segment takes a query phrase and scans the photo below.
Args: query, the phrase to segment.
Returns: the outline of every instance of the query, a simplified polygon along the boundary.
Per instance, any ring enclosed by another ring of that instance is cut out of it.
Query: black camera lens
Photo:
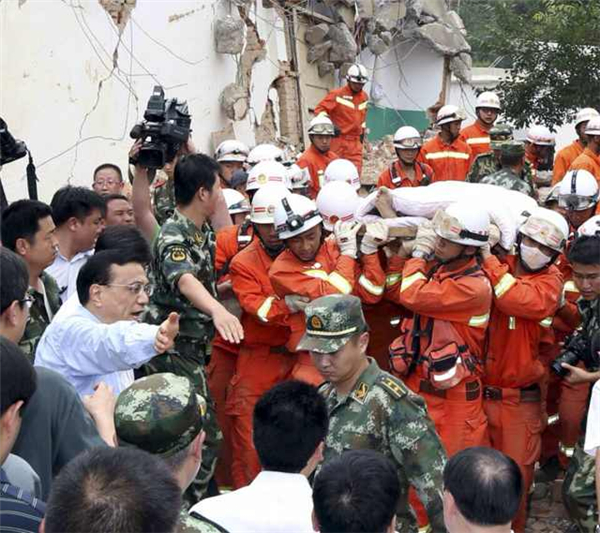
[[[573,366],[577,365],[580,359],[579,355],[573,352],[567,350],[554,360],[551,365],[551,369],[560,377],[563,378],[568,375],[570,371],[562,366],[562,362]]]

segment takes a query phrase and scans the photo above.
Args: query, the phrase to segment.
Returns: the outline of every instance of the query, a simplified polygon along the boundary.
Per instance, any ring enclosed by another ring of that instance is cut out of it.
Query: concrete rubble
[[[245,29],[246,27],[243,20],[228,16],[216,20],[214,30],[215,47],[218,53],[235,55],[241,53],[244,45]]]
[[[232,120],[240,120],[244,118],[248,110],[249,102],[247,90],[240,85],[233,83],[229,83],[223,90],[219,99],[221,107],[228,118]]]
[[[339,66],[343,63],[350,62],[354,62],[358,53],[358,46],[352,33],[348,27],[344,22],[340,22],[329,27],[328,37],[332,43],[332,47],[329,56],[329,61]]]

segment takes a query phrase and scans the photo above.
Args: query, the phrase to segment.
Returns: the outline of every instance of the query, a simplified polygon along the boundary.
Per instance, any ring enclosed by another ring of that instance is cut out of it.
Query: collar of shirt
[[[337,393],[333,389],[332,399],[334,399],[336,405],[340,405],[346,403],[350,400],[355,401],[362,405],[363,404],[368,393],[381,373],[380,369],[374,359],[368,356],[369,365],[358,378],[351,392],[347,395],[338,398]]]
[[[290,473],[274,471],[261,471],[250,485],[255,486],[267,485],[271,486],[275,485],[293,487],[298,491],[305,491],[310,494],[311,493],[311,489],[307,479],[303,474],[295,473]],[[289,490],[289,488],[284,490]]]
[[[197,244],[202,240],[202,235],[206,232],[208,224],[206,221],[199,229],[194,222],[176,209],[175,210],[172,216],[172,219],[179,224],[188,238],[193,242]]]
[[[73,256],[70,260],[61,254],[60,249],[57,255],[55,260],[59,259],[68,264],[73,264],[77,262],[83,260],[87,260],[95,251],[91,249],[83,252],[79,252]]]
[[[10,484],[10,482],[4,470],[0,466],[0,483],[6,483]]]
[[[448,147],[454,149],[455,151],[459,151],[463,148],[462,143],[465,143],[458,137],[455,139],[449,144],[445,142],[442,138],[440,134],[438,134],[437,138],[439,142],[440,145],[444,147]]]

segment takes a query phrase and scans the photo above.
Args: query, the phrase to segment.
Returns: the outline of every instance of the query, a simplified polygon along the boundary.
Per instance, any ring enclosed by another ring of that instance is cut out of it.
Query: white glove
[[[353,258],[357,258],[357,234],[362,225],[358,222],[346,222],[338,221],[334,227],[334,233],[336,241],[342,255],[348,256]]]
[[[414,242],[414,247],[412,253],[413,257],[417,256],[422,258],[431,254],[434,250],[437,239],[437,236],[434,230],[431,222],[420,225],[418,229],[416,238]]]
[[[411,257],[414,250],[415,244],[415,239],[410,239],[412,240],[403,240],[400,247],[399,252],[399,256],[407,258]]]
[[[500,230],[495,224],[490,224],[489,229],[489,234],[488,241],[490,248],[493,248],[499,243],[501,235]]]
[[[286,295],[284,299],[287,306],[293,314],[304,310],[310,302],[310,298],[300,295],[293,294],[291,295]]]
[[[369,255],[377,252],[378,248],[382,246],[387,242],[389,230],[387,225],[381,221],[366,224],[366,232],[363,238],[360,246],[360,250],[363,255]]]

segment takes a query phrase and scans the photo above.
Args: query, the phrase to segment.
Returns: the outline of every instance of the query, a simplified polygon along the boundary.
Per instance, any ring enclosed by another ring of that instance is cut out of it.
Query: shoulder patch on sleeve
[[[378,383],[387,391],[394,397],[398,399],[405,397],[409,392],[405,385],[399,380],[389,375],[384,374],[378,378]]]
[[[188,251],[185,247],[181,246],[174,246],[170,248],[169,257],[172,261],[177,262],[182,262],[188,259]]]

